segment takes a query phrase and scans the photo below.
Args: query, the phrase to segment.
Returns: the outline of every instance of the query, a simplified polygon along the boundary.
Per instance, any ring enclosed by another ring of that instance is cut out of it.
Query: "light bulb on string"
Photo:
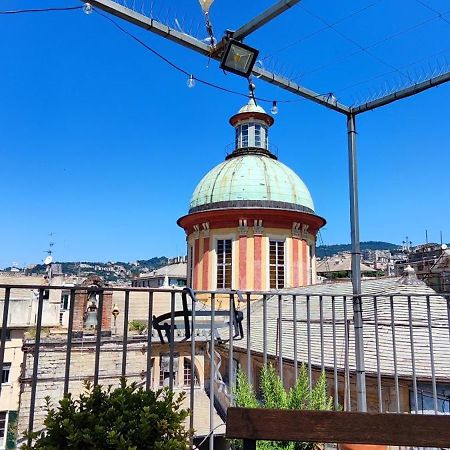
[[[83,6],[83,10],[85,14],[89,15],[92,14],[93,10],[93,8],[91,4],[86,2]]]
[[[195,87],[196,82],[194,77],[191,73],[191,75],[189,75],[189,77],[187,81],[187,84],[188,88],[192,88]]]
[[[271,113],[274,115],[278,114],[278,110],[277,101],[273,101],[272,107],[271,109]]]

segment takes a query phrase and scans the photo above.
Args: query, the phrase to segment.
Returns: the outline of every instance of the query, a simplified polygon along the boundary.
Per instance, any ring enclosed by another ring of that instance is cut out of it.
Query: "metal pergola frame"
[[[345,115],[347,119],[349,176],[352,269],[353,301],[355,336],[356,373],[357,377],[357,403],[359,411],[367,411],[362,318],[361,287],[359,226],[356,137],[356,116],[365,112],[373,110],[404,98],[412,96],[431,88],[450,81],[450,71],[429,79],[355,107],[351,107],[338,102],[330,95],[319,94],[279,75],[255,66],[252,73],[257,77],[280,88]],[[224,42],[220,42],[214,49],[190,35],[183,33],[111,0],[80,0],[124,20],[161,36],[174,42],[215,60],[220,60]],[[231,34],[234,39],[239,40],[243,39],[302,0],[280,0]]]

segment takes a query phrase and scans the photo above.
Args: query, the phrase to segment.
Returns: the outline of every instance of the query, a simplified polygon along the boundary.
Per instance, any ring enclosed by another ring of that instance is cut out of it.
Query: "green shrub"
[[[244,372],[240,370],[237,375],[236,388],[234,392],[234,397],[236,406],[250,408],[257,407],[264,408],[287,409],[316,410],[333,410],[333,398],[327,394],[327,386],[325,372],[322,372],[315,385],[310,392],[308,375],[306,367],[302,364],[295,385],[289,390],[285,389],[281,380],[274,367],[271,365],[261,370],[261,402],[259,402],[254,389]],[[314,443],[308,443],[298,442],[294,443],[286,442],[258,441],[257,446],[257,450],[312,450],[320,446]],[[242,446],[242,441],[232,440],[233,447],[240,449]]]
[[[122,379],[120,387],[114,390],[110,387],[106,389],[99,386],[94,387],[87,381],[85,392],[75,401],[70,394],[60,401],[57,409],[53,408],[48,398],[46,399],[48,414],[44,423],[46,428],[45,432],[28,433],[27,437],[33,441],[31,445],[24,444],[20,449],[25,450],[37,449],[54,450],[70,449],[75,450],[184,450],[188,448],[191,432],[185,429],[184,422],[190,413],[181,407],[185,394],[176,394],[167,389],[155,391],[147,391],[133,383],[127,386],[126,381]]]
[[[147,327],[147,323],[143,321],[139,320],[131,320],[133,321],[129,322],[129,330],[132,331],[137,331],[140,333],[138,334],[143,334]]]

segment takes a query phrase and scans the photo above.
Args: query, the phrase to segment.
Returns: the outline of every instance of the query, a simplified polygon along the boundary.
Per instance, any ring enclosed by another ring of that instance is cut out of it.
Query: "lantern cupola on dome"
[[[275,120],[255,101],[252,85],[249,100],[229,121],[235,130],[234,150],[219,164],[208,172],[199,182],[192,195],[188,214],[178,219],[178,224],[185,230],[188,249],[188,284],[195,289],[209,290],[220,289],[263,290],[307,285],[315,282],[315,245],[317,232],[325,223],[324,219],[315,214],[313,201],[306,185],[296,173],[284,164],[270,151],[269,130]]]
[[[257,104],[253,94],[254,90],[251,89],[248,103],[241,108],[238,112],[230,118],[230,123],[235,129],[235,150],[228,158],[246,153],[254,153],[265,154],[275,159],[274,155],[269,150],[269,127],[274,123],[274,119],[260,106]]]

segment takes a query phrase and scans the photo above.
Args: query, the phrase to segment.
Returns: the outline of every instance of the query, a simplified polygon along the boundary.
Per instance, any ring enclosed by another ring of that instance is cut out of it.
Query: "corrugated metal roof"
[[[187,262],[182,262],[168,265],[155,270],[149,273],[143,274],[140,275],[140,279],[164,277],[166,275],[170,277],[187,278]]]
[[[336,257],[338,258],[331,258],[327,260],[321,261],[317,264],[316,269],[317,273],[328,273],[346,271],[351,271],[351,258],[342,258]],[[361,262],[360,264],[361,272],[375,272],[377,271]]]
[[[254,99],[251,97],[246,105],[243,106],[239,109],[238,114],[243,113],[248,113],[255,112],[265,114],[267,114],[265,110],[260,106],[256,104]]]

